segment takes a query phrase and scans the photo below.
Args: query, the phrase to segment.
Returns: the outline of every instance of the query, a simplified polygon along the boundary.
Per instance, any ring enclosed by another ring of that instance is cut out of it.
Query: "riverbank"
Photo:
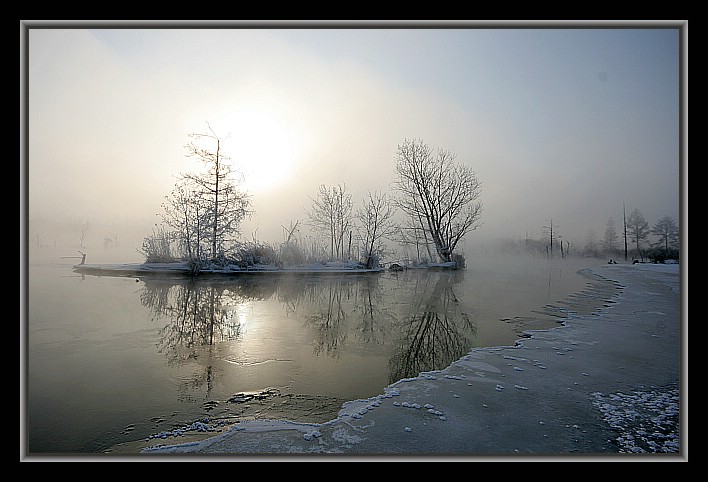
[[[687,320],[681,318],[680,274],[678,265],[610,265],[592,268],[592,272],[613,282],[617,292],[607,298],[604,292],[602,308],[591,313],[571,313],[561,328],[534,332],[514,346],[477,349],[445,369],[392,384],[381,396],[345,403],[337,419],[321,424],[300,424],[283,421],[240,422],[218,436],[183,444],[156,446],[144,449],[140,456],[183,455],[207,458],[305,455],[326,460],[356,456],[392,458],[487,457],[567,457],[571,456],[656,457],[668,460],[687,460],[687,411],[687,371],[683,370],[687,357]],[[682,421],[679,425],[680,401]]]

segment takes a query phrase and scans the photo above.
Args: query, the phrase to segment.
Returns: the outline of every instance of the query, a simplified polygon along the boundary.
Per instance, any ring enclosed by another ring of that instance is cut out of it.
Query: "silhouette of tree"
[[[466,165],[456,163],[454,154],[447,150],[439,149],[435,157],[427,145],[420,140],[414,141],[405,140],[398,148],[396,159],[396,169],[397,177],[392,186],[401,196],[395,201],[399,207],[416,222],[422,235],[434,245],[438,256],[443,261],[451,261],[453,252],[460,240],[469,232],[478,228],[483,205],[478,200],[481,193],[481,185],[475,173]]]

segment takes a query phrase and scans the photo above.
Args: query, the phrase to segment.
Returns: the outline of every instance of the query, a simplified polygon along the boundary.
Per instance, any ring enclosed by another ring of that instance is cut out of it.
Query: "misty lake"
[[[513,345],[525,329],[544,329],[558,325],[558,301],[586,289],[590,280],[577,271],[604,261],[592,259],[501,258],[469,257],[466,270],[419,270],[358,274],[316,274],[200,276],[192,279],[175,276],[83,276],[72,271],[72,260],[30,254],[27,272],[26,358],[26,411],[28,454],[70,454],[105,453],[118,444],[139,440],[207,418],[216,419],[280,418],[308,422],[322,422],[335,418],[343,402],[378,395],[393,381],[444,368],[476,347]]]

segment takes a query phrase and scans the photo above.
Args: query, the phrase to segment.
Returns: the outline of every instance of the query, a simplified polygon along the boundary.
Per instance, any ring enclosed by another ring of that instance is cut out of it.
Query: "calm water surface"
[[[514,344],[523,329],[553,327],[555,319],[538,313],[543,307],[584,289],[589,281],[577,271],[602,261],[574,259],[552,260],[516,257],[497,260],[471,258],[465,271],[410,270],[397,273],[330,275],[260,275],[201,278],[80,276],[72,271],[72,260],[30,254],[27,275],[26,352],[26,409],[28,454],[103,453],[118,444],[141,439],[208,417],[286,418],[304,421],[324,421],[333,418],[344,401],[375,396],[394,381],[445,367],[476,347]]]

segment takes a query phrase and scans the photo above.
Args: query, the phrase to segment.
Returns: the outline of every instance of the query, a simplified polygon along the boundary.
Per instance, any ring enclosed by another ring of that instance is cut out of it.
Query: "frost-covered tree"
[[[229,163],[229,158],[223,155],[221,139],[209,128],[209,133],[190,134],[191,141],[186,145],[187,156],[200,161],[205,169],[199,172],[192,172],[180,175],[171,194],[166,196],[161,217],[164,224],[173,230],[162,234],[178,245],[180,257],[186,258],[195,263],[209,259],[215,260],[234,247],[239,234],[239,224],[250,213],[250,196],[236,188],[241,178],[235,178],[233,169]],[[145,240],[154,245],[153,240]]]
[[[240,222],[251,213],[250,197],[244,192],[240,191],[237,186],[242,180],[240,175],[237,179],[228,157],[224,156],[222,148],[222,141],[209,126],[209,132],[190,134],[191,141],[186,145],[187,156],[201,162],[206,170],[202,172],[183,174],[180,180],[190,186],[188,203],[201,212],[195,218],[199,224],[198,231],[204,230],[209,233],[207,238],[210,246],[210,258],[215,259],[229,247],[228,243],[236,239],[239,233]]]
[[[659,239],[657,245],[658,245],[664,249],[665,253],[668,253],[670,249],[674,249],[678,248],[679,240],[679,229],[674,219],[668,216],[664,216],[655,223],[650,232]]]
[[[422,140],[405,140],[403,144],[399,145],[396,157],[396,178],[391,187],[400,194],[396,199],[397,206],[412,220],[416,223],[420,234],[434,245],[438,257],[443,261],[451,261],[453,252],[461,239],[468,233],[479,227],[482,205],[479,199],[481,192],[481,184],[473,170],[466,165],[455,163],[455,154],[443,149],[439,149],[436,156]]]
[[[364,245],[364,258],[367,264],[367,267],[371,268],[375,262],[375,256],[379,256],[383,251],[383,243],[385,239],[389,238],[394,234],[395,228],[393,221],[393,217],[395,212],[392,204],[385,193],[375,192],[369,191],[362,205],[356,213],[359,223],[360,236]]]
[[[634,242],[636,251],[642,260],[643,258],[643,254],[641,250],[641,243],[648,238],[649,230],[649,225],[640,211],[635,208],[630,214],[627,220],[627,229],[631,240]]]
[[[209,239],[208,223],[205,217],[206,207],[197,189],[199,187],[186,178],[178,181],[170,195],[165,197],[165,201],[162,205],[163,209],[161,216],[163,223],[173,229],[171,237],[177,242],[180,255],[192,261],[203,258],[204,240]]]
[[[309,219],[309,224],[314,230],[328,238],[330,246],[330,258],[345,259],[345,246],[348,242],[353,227],[352,216],[353,204],[346,185],[342,184],[333,187],[319,186],[318,195],[312,199],[312,207],[305,211]]]

